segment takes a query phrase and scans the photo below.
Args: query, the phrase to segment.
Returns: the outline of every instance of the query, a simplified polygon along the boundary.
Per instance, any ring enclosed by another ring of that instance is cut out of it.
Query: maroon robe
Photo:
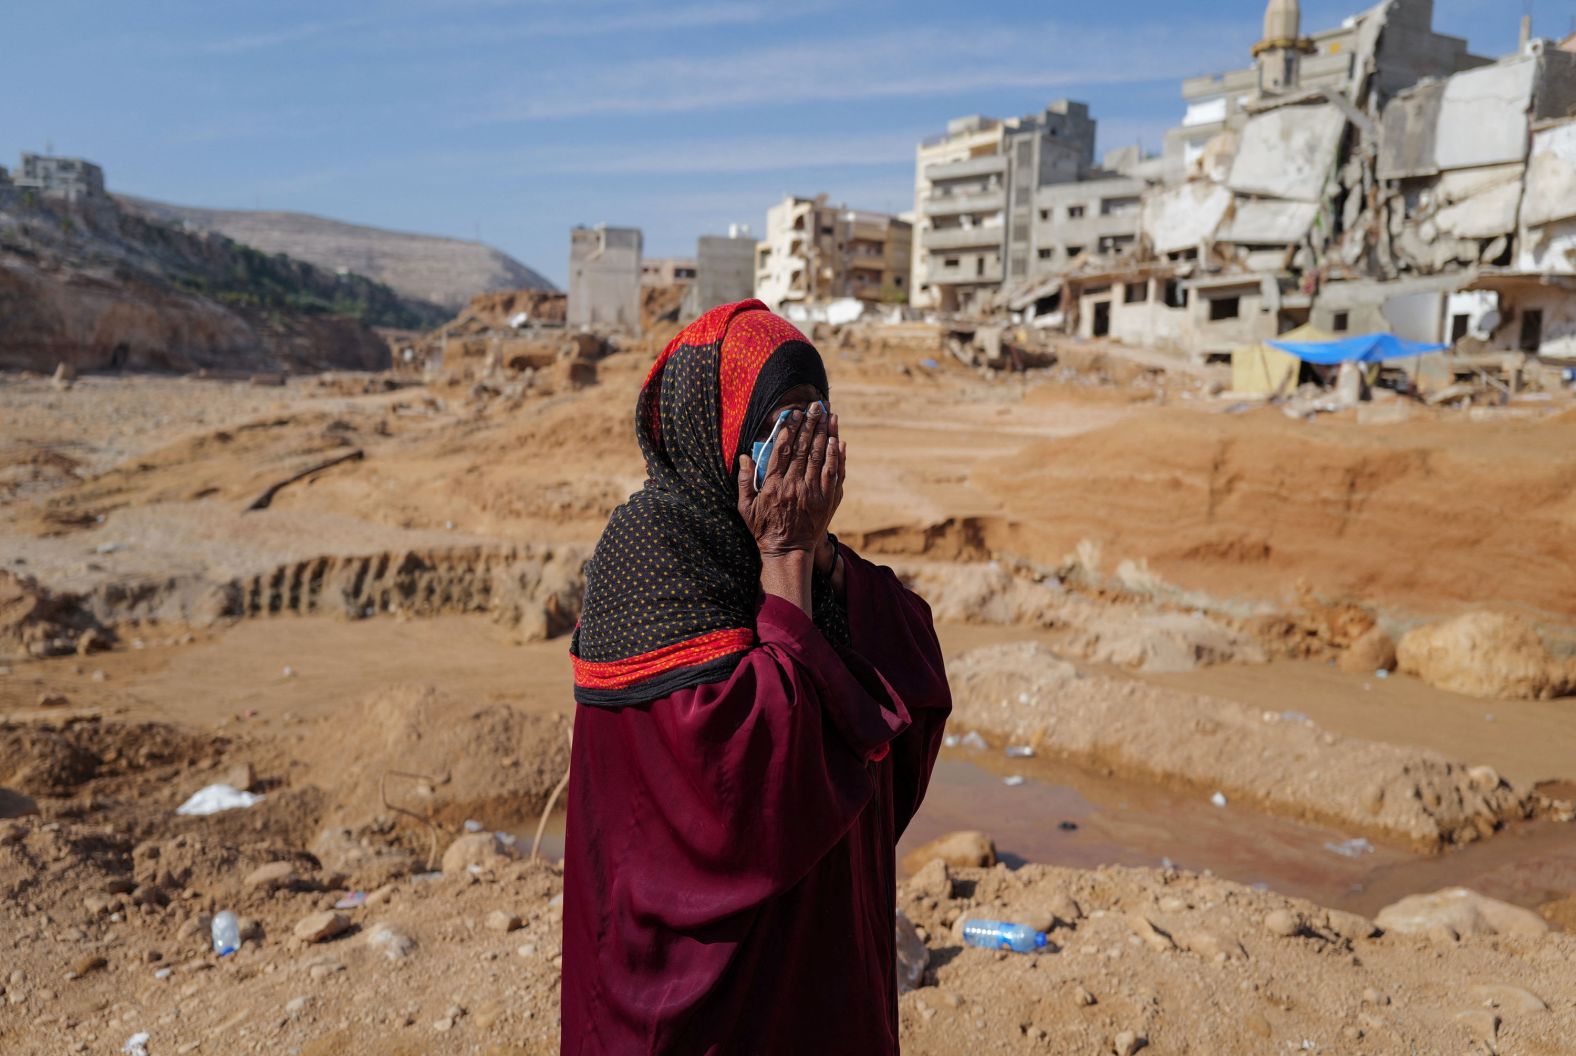
[[[891,570],[865,562],[845,547],[845,597],[853,648],[836,651],[801,609],[766,595],[757,616],[757,643],[727,680],[680,691],[649,704],[621,709],[577,707],[566,833],[561,1046],[562,1053],[877,1054],[898,1052],[894,935],[895,844],[923,799],[952,703],[928,605],[901,585]]]

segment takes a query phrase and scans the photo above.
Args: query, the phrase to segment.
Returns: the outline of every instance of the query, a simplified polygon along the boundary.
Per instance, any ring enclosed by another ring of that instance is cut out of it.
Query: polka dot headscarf
[[[726,678],[755,641],[754,625],[760,574],[759,550],[737,510],[737,456],[753,438],[757,423],[789,388],[805,382],[826,393],[825,368],[803,334],[755,299],[712,309],[678,334],[654,363],[637,401],[635,426],[648,477],[642,489],[614,511],[586,570],[586,596],[572,646],[576,700],[585,705],[620,706],[651,701],[681,689]]]

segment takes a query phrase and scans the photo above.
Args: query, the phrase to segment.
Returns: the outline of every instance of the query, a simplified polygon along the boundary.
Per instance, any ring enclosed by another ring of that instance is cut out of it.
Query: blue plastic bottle
[[[1048,946],[1046,933],[1034,930],[1026,925],[990,920],[970,920],[965,922],[963,929],[964,942],[968,945],[984,948],[1009,950],[1022,953],[1031,953]]]

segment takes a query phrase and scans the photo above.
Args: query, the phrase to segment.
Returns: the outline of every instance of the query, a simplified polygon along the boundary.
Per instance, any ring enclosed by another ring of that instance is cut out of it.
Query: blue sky
[[[827,192],[852,206],[897,211],[911,207],[914,143],[963,113],[1015,116],[1062,96],[1088,101],[1100,125],[1101,149],[1139,142],[1152,149],[1180,115],[1178,81],[1186,75],[1243,65],[1260,31],[1264,0],[1010,0],[994,3],[668,0],[665,4],[608,0],[389,0],[384,3],[197,0],[1,2],[0,165],[46,145],[103,163],[112,189],[192,205],[298,210],[392,228],[474,238],[496,245],[560,283],[565,276],[569,225],[603,221],[644,227],[648,256],[692,254],[695,237],[742,221],[760,232],[766,208],[783,195]],[[1524,0],[1436,0],[1435,25],[1493,56],[1513,49]],[[1535,30],[1551,37],[1571,29],[1576,0],[1534,0]],[[1362,6],[1361,0],[1304,0],[1304,30],[1331,26]]]

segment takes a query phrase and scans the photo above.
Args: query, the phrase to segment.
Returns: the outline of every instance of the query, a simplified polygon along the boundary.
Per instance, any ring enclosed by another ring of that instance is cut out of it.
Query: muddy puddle
[[[1157,866],[1168,863],[1192,871],[1208,870],[1234,881],[1264,887],[1322,905],[1369,914],[1407,894],[1460,885],[1531,908],[1576,890],[1576,825],[1539,822],[1517,825],[1486,842],[1437,855],[1425,855],[1362,840],[1335,829],[1266,815],[1231,803],[1217,807],[1211,799],[1103,777],[1047,760],[1006,758],[999,750],[944,748],[923,807],[899,845],[899,857],[930,839],[958,829],[981,829],[992,834],[1002,858],[1012,867],[1027,861],[1078,868],[1106,865]]]

